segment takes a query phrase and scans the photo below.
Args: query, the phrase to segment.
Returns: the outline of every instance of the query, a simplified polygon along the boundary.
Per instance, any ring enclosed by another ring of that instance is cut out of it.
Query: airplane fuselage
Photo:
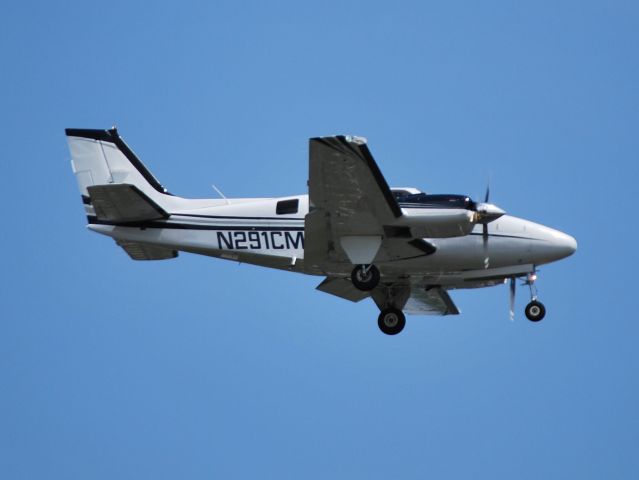
[[[247,199],[223,201],[211,200],[215,205],[172,212],[169,218],[132,226],[110,225],[92,219],[91,207],[87,206],[91,230],[107,235],[119,240],[147,243],[163,247],[241,262],[317,275],[348,275],[347,270],[338,267],[337,271],[315,270],[304,264],[305,217],[309,210],[308,195],[301,195],[282,199]],[[507,214],[488,224],[488,240],[484,243],[481,225],[475,225],[467,235],[446,238],[426,239],[436,247],[435,253],[394,261],[376,262],[382,275],[396,275],[400,272],[432,278],[434,283],[452,288],[473,288],[479,286],[473,279],[472,272],[482,272],[482,285],[492,283],[484,277],[487,269],[495,272],[496,284],[509,274],[525,274],[533,271],[536,266],[559,260],[573,253],[577,245],[573,238],[557,230]],[[424,209],[403,208],[403,218],[405,225],[419,225],[419,218],[424,215]],[[277,203],[287,200],[298,200],[298,213],[275,215]],[[465,211],[454,212],[429,209],[429,222],[434,214],[465,215]]]

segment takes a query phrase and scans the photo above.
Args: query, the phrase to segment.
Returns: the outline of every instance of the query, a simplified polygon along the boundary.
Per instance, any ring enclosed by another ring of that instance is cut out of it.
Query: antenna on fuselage
[[[222,192],[222,191],[217,188],[216,185],[212,184],[212,188],[225,200],[227,205],[229,204],[229,202],[227,198]]]

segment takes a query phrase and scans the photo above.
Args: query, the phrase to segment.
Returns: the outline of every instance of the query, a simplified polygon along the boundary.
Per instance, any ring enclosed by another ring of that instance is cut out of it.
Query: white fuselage
[[[263,266],[319,275],[345,274],[349,271],[316,271],[304,265],[304,221],[309,209],[308,195],[269,199],[187,200],[176,198],[168,219],[147,222],[143,225],[118,226],[94,222],[87,225],[91,230],[124,241],[141,242],[183,251]],[[522,275],[533,272],[536,266],[564,258],[575,251],[576,243],[573,238],[559,231],[520,218],[504,215],[488,225],[488,238],[484,239],[480,223],[470,228],[469,233],[446,238],[427,238],[437,249],[435,253],[401,260],[377,263],[382,275],[400,275],[423,276],[426,281],[452,288],[473,288],[502,282],[504,277]],[[439,214],[462,218],[469,213],[465,210],[445,211],[404,208],[397,224],[419,229],[420,219],[428,217],[428,225]],[[276,207],[279,201],[298,199],[297,213],[277,215]],[[94,215],[91,204],[86,206],[89,217]]]

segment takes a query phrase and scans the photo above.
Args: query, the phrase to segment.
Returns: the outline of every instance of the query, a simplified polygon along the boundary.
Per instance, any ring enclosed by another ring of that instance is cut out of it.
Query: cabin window
[[[299,199],[293,199],[291,200],[285,200],[277,202],[276,211],[277,215],[292,214],[298,213]]]

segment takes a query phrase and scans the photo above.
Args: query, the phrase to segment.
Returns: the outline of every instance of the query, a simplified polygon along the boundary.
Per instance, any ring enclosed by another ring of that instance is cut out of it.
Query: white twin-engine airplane
[[[108,130],[66,129],[73,167],[88,217],[89,229],[111,237],[135,260],[162,260],[176,257],[180,251],[204,255],[267,267],[326,277],[316,289],[356,302],[371,296],[380,310],[378,325],[384,334],[395,335],[405,327],[405,313],[443,315],[460,313],[447,292],[452,289],[485,287],[510,282],[510,316],[512,320],[516,280],[521,277],[530,288],[531,300],[524,312],[531,321],[543,320],[545,308],[538,300],[534,286],[537,266],[562,259],[574,253],[578,245],[573,237],[539,224],[510,216],[488,201],[488,188],[484,202],[476,202],[464,195],[432,195],[413,188],[389,188],[363,138],[352,136],[310,138],[308,194],[280,198],[186,199],[170,194],[145,167],[114,129]]]

